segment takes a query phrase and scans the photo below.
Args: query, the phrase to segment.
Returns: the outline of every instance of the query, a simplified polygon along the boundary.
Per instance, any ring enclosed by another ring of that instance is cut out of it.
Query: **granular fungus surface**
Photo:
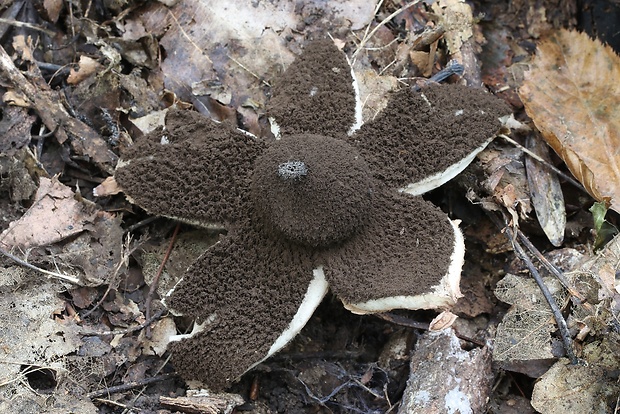
[[[147,211],[204,226],[223,226],[229,231],[190,267],[165,302],[173,311],[195,320],[196,332],[170,344],[173,365],[186,380],[198,380],[213,390],[225,389],[243,373],[281,348],[303,327],[329,288],[355,313],[381,312],[396,308],[441,308],[451,306],[459,295],[458,284],[464,252],[461,231],[439,209],[423,199],[397,190],[450,169],[455,176],[500,128],[499,117],[510,112],[500,100],[480,90],[453,85],[429,87],[417,93],[407,89],[394,93],[385,111],[355,133],[356,97],[352,74],[346,58],[330,40],[313,41],[276,83],[268,110],[277,139],[258,137],[187,111],[169,110],[165,128],[138,140],[118,165],[115,177],[128,196]]]

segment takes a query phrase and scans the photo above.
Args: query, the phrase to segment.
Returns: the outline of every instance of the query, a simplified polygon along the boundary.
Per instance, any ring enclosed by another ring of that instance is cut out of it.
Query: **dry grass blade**
[[[620,83],[620,59],[609,47],[589,38],[586,34],[561,30],[542,42],[538,47],[536,56],[519,92],[527,112],[550,145],[566,163],[570,170],[595,199],[606,202],[613,210],[620,211]]]

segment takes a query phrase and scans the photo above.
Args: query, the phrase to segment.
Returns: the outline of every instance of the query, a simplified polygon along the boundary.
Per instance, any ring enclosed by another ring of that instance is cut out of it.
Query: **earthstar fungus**
[[[465,249],[459,227],[437,208],[415,195],[439,186],[465,168],[501,127],[498,118],[511,112],[503,102],[484,91],[453,85],[428,87],[417,93],[406,89],[393,94],[387,107],[375,120],[361,126],[355,86],[346,57],[328,40],[311,42],[301,56],[288,68],[274,88],[268,110],[278,139],[262,139],[188,111],[170,110],[164,128],[144,137],[125,153],[114,175],[126,194],[149,212],[208,227],[225,227],[229,232],[195,261],[165,301],[173,311],[196,320],[194,332],[170,344],[174,365],[183,378],[199,380],[211,389],[220,390],[282,347],[301,330],[329,288],[355,313],[383,312],[392,309],[446,308],[460,296],[458,287]]]

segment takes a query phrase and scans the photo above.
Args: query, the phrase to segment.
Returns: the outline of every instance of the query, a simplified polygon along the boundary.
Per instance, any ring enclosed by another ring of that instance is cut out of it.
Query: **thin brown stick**
[[[88,331],[82,333],[86,336],[91,336],[124,335],[138,331],[150,325],[161,318],[163,314],[167,312],[167,309],[163,308],[156,312],[153,316],[141,324],[133,327],[122,330],[110,331]]]
[[[515,252],[520,259],[523,260],[531,275],[537,284],[549,306],[556,322],[564,347],[566,354],[573,365],[577,364],[579,361],[574,352],[572,341],[566,322],[556,302],[548,288],[542,279],[540,274],[526,253],[518,242],[510,226],[505,223],[503,225],[497,217],[492,212],[487,212],[488,216],[499,228],[504,230],[504,233],[511,243]]]
[[[157,272],[150,286],[146,301],[145,308],[145,315],[147,320],[150,319],[151,309],[151,304],[156,291],[158,287],[160,278],[162,273],[171,253],[178,234],[180,229],[180,222],[176,226],[170,241],[168,248]],[[146,327],[146,335],[149,340],[151,336],[150,325]]]
[[[382,313],[374,314],[379,318],[392,323],[402,326],[425,330],[429,330],[429,324],[427,323],[419,322],[403,316],[386,312]]]
[[[376,314],[374,315],[386,321],[402,326],[429,331],[430,329],[430,323],[419,322],[403,316],[386,312],[382,313]],[[461,334],[455,330],[455,334],[458,338],[472,343],[481,347],[483,347],[487,344],[481,341]]]
[[[95,310],[99,308],[106,298],[107,296],[110,292],[112,288],[112,284],[110,283],[109,283],[106,290],[103,295],[97,303],[89,310],[85,312],[81,316],[82,319],[84,319],[91,315]]]
[[[54,32],[45,28],[30,23],[3,18],[0,18],[0,24],[5,24],[17,27],[25,28],[30,29],[44,33],[51,37],[56,36]]]
[[[147,385],[145,385],[139,392],[135,394],[133,400],[130,402],[125,410],[123,410],[122,414],[127,414],[131,411],[130,410],[136,403],[142,394],[146,391]],[[166,359],[160,366],[155,373],[155,374],[159,374],[164,368],[168,363],[171,358],[170,354]]]
[[[163,381],[172,378],[174,374],[163,374],[148,378],[141,379],[143,380],[129,382],[121,385],[110,387],[100,390],[89,393],[87,395],[88,398],[92,399],[113,394],[130,390],[136,388],[154,383]]]
[[[574,186],[582,191],[587,194],[586,188],[576,180],[572,177],[557,168],[539,156],[504,134],[499,134],[498,136],[519,149],[526,154],[554,172],[563,178]]]
[[[584,297],[564,275],[561,270],[554,265],[545,257],[542,254],[519,229],[518,234],[519,238],[525,246],[553,276],[554,275],[567,290],[572,297],[575,298],[575,302],[591,314],[594,315],[596,312],[592,304],[588,303],[586,297]],[[616,331],[620,331],[620,323],[615,319],[611,321]]]
[[[5,256],[14,261],[20,265],[52,277],[56,278],[75,284],[79,284],[79,279],[75,277],[66,275],[59,273],[53,272],[40,268],[29,263],[21,259],[2,249],[0,249],[0,254]]]
[[[560,269],[559,269],[548,260],[519,229],[517,232],[519,239],[525,246],[552,275],[556,277],[569,292],[573,296],[576,298],[583,304],[586,300],[571,284],[566,278]]]
[[[356,58],[360,51],[364,48],[366,43],[370,40],[379,29],[390,21],[399,14],[409,8],[419,3],[421,0],[415,0],[405,5],[394,12],[387,17],[378,24],[369,34],[365,34],[363,39],[361,41],[356,50],[353,54],[352,58],[352,62],[356,62]]]
[[[125,229],[124,233],[130,233],[141,227],[142,227],[160,218],[160,216],[151,216],[132,225]]]

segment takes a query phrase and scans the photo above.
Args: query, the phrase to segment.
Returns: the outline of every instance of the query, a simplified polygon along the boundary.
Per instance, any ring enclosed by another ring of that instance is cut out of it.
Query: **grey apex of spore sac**
[[[307,175],[308,173],[308,168],[306,164],[302,161],[288,161],[281,164],[278,167],[277,173],[279,177],[285,180],[298,180]]]

